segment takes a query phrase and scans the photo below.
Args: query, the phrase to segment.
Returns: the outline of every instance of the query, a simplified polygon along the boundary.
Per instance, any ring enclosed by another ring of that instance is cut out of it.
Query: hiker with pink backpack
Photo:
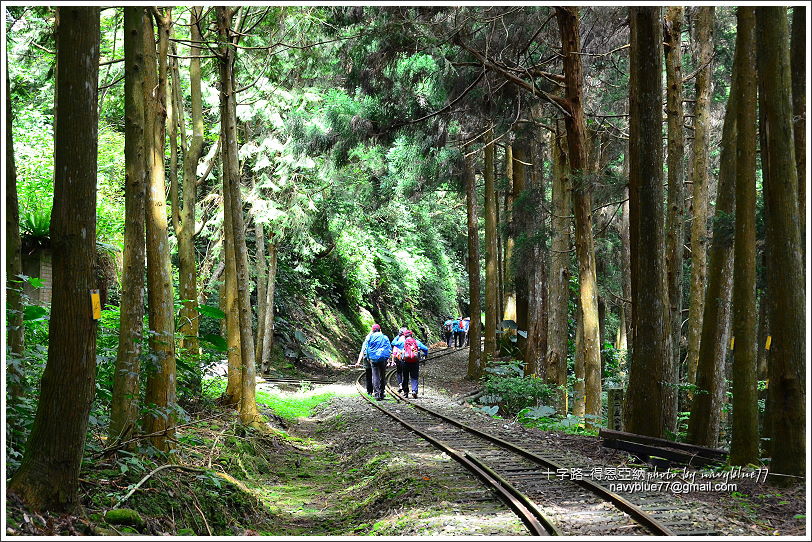
[[[428,354],[428,347],[415,338],[412,331],[407,329],[391,343],[393,349],[397,348],[401,356],[400,364],[402,368],[402,380],[399,378],[400,392],[407,397],[409,393],[409,384],[411,384],[411,389],[412,397],[416,399],[418,392],[418,387],[420,352]]]

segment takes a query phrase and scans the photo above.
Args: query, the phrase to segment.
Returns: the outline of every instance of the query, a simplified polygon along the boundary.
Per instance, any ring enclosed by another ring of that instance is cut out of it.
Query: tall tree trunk
[[[493,131],[489,129],[484,136],[486,143],[484,149],[485,207],[484,211],[485,217],[485,314],[484,364],[492,360],[496,354],[496,333],[498,314],[498,285],[497,206],[495,187]]]
[[[481,326],[480,279],[479,234],[477,205],[476,182],[473,159],[470,149],[466,147],[466,156],[464,160],[464,177],[466,194],[467,226],[467,268],[469,280],[470,320],[468,333],[469,345],[467,376],[468,380],[478,380],[482,375],[480,340]]]
[[[507,183],[504,200],[504,208],[502,222],[506,225],[502,269],[504,296],[503,319],[517,321],[516,292],[516,266],[514,266],[515,254],[516,218],[513,208],[516,194],[514,177],[515,165],[513,154],[513,145],[507,143],[505,153],[505,172]]]
[[[521,210],[523,221],[523,231],[527,231],[527,238],[534,240],[527,246],[528,268],[524,279],[528,290],[527,329],[526,345],[524,349],[528,373],[543,377],[547,382],[546,365],[548,322],[547,273],[546,218],[544,211],[546,204],[544,200],[545,189],[543,172],[540,167],[544,160],[544,142],[530,132],[532,138],[528,154],[523,141],[517,146],[516,161],[527,160],[521,156],[531,155],[532,168],[525,169],[528,184],[527,197],[521,199]]]
[[[145,74],[144,81],[145,103],[145,152],[147,159],[149,185],[146,198],[146,240],[149,329],[150,333],[149,342],[152,361],[148,371],[145,400],[148,410],[144,417],[144,432],[157,434],[150,439],[154,446],[160,450],[169,450],[174,434],[176,395],[176,367],[174,345],[174,301],[168,235],[168,225],[165,192],[164,159],[166,108],[168,33],[172,12],[168,8],[157,18],[159,34],[158,70],[156,74],[156,54],[153,27],[149,16],[145,17]]]
[[[737,20],[737,39],[733,75],[738,81],[739,95],[736,110],[737,122],[736,163],[736,201],[733,300],[733,331],[734,343],[732,381],[732,400],[733,406],[731,450],[731,464],[741,465],[756,464],[759,458],[758,417],[756,371],[757,327],[756,286],[756,117],[755,26],[754,7],[738,7]]]
[[[805,115],[806,93],[806,6],[793,6],[790,50],[791,58],[792,104],[796,168],[798,189],[799,217],[802,262],[805,262],[806,212],[806,129]]]
[[[241,194],[236,123],[236,96],[234,90],[234,66],[236,57],[231,26],[233,11],[227,7],[216,7],[219,35],[223,44],[220,49],[220,103],[223,128],[223,148],[228,157],[228,168],[224,170],[224,190],[229,192],[236,277],[241,351],[242,382],[239,409],[241,422],[251,426],[259,424],[260,417],[255,400],[256,381],[255,353],[252,326],[252,313],[250,301],[247,246],[245,242],[244,225]]]
[[[693,393],[687,438],[689,442],[714,447],[718,440],[719,417],[724,393],[725,356],[728,345],[727,336],[732,286],[733,242],[734,228],[731,220],[735,212],[736,144],[737,131],[736,122],[736,101],[739,94],[738,80],[734,77],[726,110],[722,136],[719,179],[715,212],[713,237],[709,253],[709,270],[703,319],[703,324],[696,377],[697,393]]]
[[[235,260],[233,226],[231,215],[232,209],[226,176],[229,169],[229,162],[230,158],[226,151],[226,146],[221,144],[223,179],[223,257],[225,266],[224,289],[224,311],[226,315],[226,333],[228,368],[227,386],[223,396],[220,400],[225,405],[238,405],[241,399],[242,389],[242,377],[240,332]],[[221,122],[221,142],[227,140],[224,131],[225,123]]]
[[[630,177],[636,181],[630,188],[637,196],[629,201],[632,206],[639,204],[636,244],[633,238],[631,248],[638,265],[637,284],[632,291],[636,293],[633,303],[637,309],[634,316],[635,346],[630,360],[628,392],[624,409],[624,428],[630,432],[661,437],[674,430],[676,418],[675,388],[670,386],[671,342],[669,319],[670,315],[665,273],[664,248],[664,233],[661,125],[662,82],[662,25],[659,7],[630,8],[631,25],[634,29],[634,39],[630,44],[635,62],[629,66],[635,72],[633,93],[640,100],[630,119],[630,140],[636,140],[635,152],[629,156]]]
[[[98,77],[100,22],[98,7],[58,7],[56,39],[57,57],[56,90],[59,112],[55,125],[54,196],[50,230],[53,272],[53,291],[49,329],[48,360],[42,376],[36,414],[20,467],[7,485],[8,492],[19,495],[32,509],[56,511],[72,510],[78,503],[78,483],[90,407],[94,397],[96,360],[96,323],[93,319],[89,291],[96,288],[95,258],[98,109]]]
[[[532,220],[529,219],[528,199],[526,193],[526,168],[528,143],[524,133],[520,133],[514,149],[511,153],[512,169],[510,224],[509,247],[512,261],[507,264],[509,268],[507,286],[515,300],[515,321],[517,325],[517,345],[525,362],[527,374],[536,374],[538,368],[534,361],[527,358],[527,336],[530,326],[529,316],[530,292],[528,281],[532,278],[533,268],[532,256],[534,251],[529,230]],[[520,245],[516,245],[514,239],[520,236],[523,240]],[[517,201],[520,207],[516,209]],[[524,337],[520,332],[524,332]]]
[[[546,382],[552,386],[556,386],[556,406],[560,415],[567,415],[567,339],[569,288],[569,276],[571,207],[565,135],[552,137],[551,150],[553,171],[552,178],[551,259],[548,288],[548,330],[546,364]]]
[[[682,6],[668,6],[666,10],[664,30],[665,59],[666,63],[668,136],[667,159],[668,182],[665,261],[670,311],[672,354],[672,362],[670,383],[676,386],[679,380],[682,307],[684,220],[685,208],[684,171],[684,127],[681,38],[684,10]]]
[[[629,169],[629,152],[626,152],[623,160],[624,177],[629,180],[623,194],[622,214],[618,224],[619,235],[621,239],[621,246],[619,266],[621,270],[623,303],[622,303],[625,326],[624,354],[627,360],[633,348],[633,318],[634,312],[633,308],[631,250],[631,208],[630,204],[631,194],[630,190],[631,180]],[[630,140],[628,146],[629,151],[635,146]],[[634,78],[631,74],[630,80]],[[630,86],[630,97],[632,92]]]
[[[192,136],[184,153],[183,167],[182,208],[180,212],[180,224],[177,230],[179,266],[179,294],[183,302],[180,312],[180,330],[182,337],[181,347],[190,355],[199,355],[199,315],[197,311],[197,268],[194,244],[197,167],[203,152],[204,138],[204,126],[202,108],[201,75],[200,56],[201,48],[196,44],[202,40],[198,26],[202,17],[202,7],[191,7],[190,24],[191,37],[190,48],[190,80]]]
[[[109,430],[110,441],[126,440],[136,427],[138,417],[140,358],[143,335],[145,251],[145,206],[147,175],[144,141],[145,106],[144,97],[144,7],[124,7],[125,119],[125,239],[120,308],[120,323],[119,342],[114,373]]]
[[[23,306],[21,294],[23,289],[22,280],[21,243],[19,225],[19,211],[17,191],[17,179],[13,145],[11,96],[9,78],[7,73],[6,84],[6,208],[6,305],[8,345],[11,356],[16,359],[7,365],[7,381],[10,402],[16,401],[21,395],[26,380],[18,361],[23,354],[24,344]]]
[[[253,222],[255,234],[256,256],[256,271],[257,279],[256,283],[257,301],[258,308],[257,313],[257,323],[255,359],[261,361],[263,344],[265,337],[265,324],[267,289],[268,284],[267,273],[268,271],[267,266],[265,244],[265,232],[264,224],[257,221],[256,214],[253,218]],[[252,182],[253,190],[256,191],[256,183]],[[263,363],[262,368],[262,372],[266,371]]]
[[[801,255],[797,175],[793,137],[788,40],[788,27],[785,7],[758,7],[756,11],[756,33],[757,39],[760,106],[764,111],[764,131],[766,135],[766,148],[762,148],[762,159],[765,164],[764,188],[767,228],[768,286],[772,299],[769,309],[772,340],[769,356],[769,393],[774,411],[781,414],[772,417],[772,451],[771,472],[802,476],[805,470],[805,385],[804,372],[806,315],[804,309],[804,267]]]
[[[264,305],[265,305],[263,324],[263,338],[261,358],[261,367],[263,373],[268,373],[271,365],[271,355],[274,339],[274,316],[275,308],[274,304],[275,286],[275,280],[277,272],[277,245],[274,238],[273,232],[269,237],[267,245],[268,257],[267,287],[265,293],[266,297]]]
[[[698,44],[697,65],[700,67],[697,74],[694,126],[693,163],[691,178],[693,184],[691,238],[691,265],[690,300],[688,320],[688,383],[695,383],[700,346],[700,338],[702,333],[707,266],[708,218],[709,148],[709,132],[711,127],[710,108],[710,100],[712,92],[712,65],[713,43],[712,38],[714,14],[714,6],[702,6],[697,8],[696,37]]]
[[[556,13],[562,42],[566,97],[570,115],[565,118],[569,156],[570,171],[577,182],[573,182],[573,201],[576,235],[576,252],[578,259],[581,308],[582,313],[585,373],[585,414],[588,428],[598,422],[601,414],[601,385],[599,331],[597,301],[597,286],[594,242],[592,228],[592,188],[590,179],[585,174],[587,169],[586,152],[586,130],[583,111],[582,96],[583,75],[581,65],[578,8],[574,7],[556,7]]]
[[[575,343],[574,366],[575,381],[573,387],[573,399],[572,410],[574,415],[582,417],[586,414],[585,401],[585,361],[584,336],[583,313],[581,306],[581,302],[580,297],[576,299],[576,326]]]

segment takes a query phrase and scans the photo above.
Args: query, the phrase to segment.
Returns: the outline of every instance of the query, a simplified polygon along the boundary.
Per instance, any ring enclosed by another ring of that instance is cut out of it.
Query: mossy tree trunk
[[[257,425],[260,418],[255,399],[256,387],[255,377],[256,373],[254,344],[249,286],[248,257],[245,238],[242,200],[240,190],[240,179],[236,122],[236,98],[234,82],[234,68],[239,30],[232,31],[232,19],[235,11],[227,7],[216,7],[218,32],[221,43],[219,52],[220,58],[220,104],[224,155],[228,155],[227,166],[224,170],[224,193],[228,192],[229,197],[232,243],[235,259],[234,265],[237,291],[237,301],[239,320],[241,371],[241,395],[239,404],[240,420],[247,425]]]
[[[712,92],[712,71],[714,6],[702,6],[697,8],[697,16],[695,24],[698,48],[696,62],[699,67],[696,85],[696,98],[694,112],[694,135],[691,177],[692,183],[691,261],[690,298],[687,335],[688,333],[688,383],[695,383],[703,324],[706,277],[707,270],[709,157],[710,149],[709,133],[711,128],[710,107],[710,100]]]
[[[548,329],[546,363],[546,381],[549,385],[557,387],[556,398],[556,405],[559,414],[565,415],[568,407],[567,382],[567,336],[569,289],[569,276],[571,209],[566,143],[565,134],[556,134],[551,138],[552,178],[551,258],[548,288]]]
[[[634,60],[630,66],[635,75],[630,90],[639,100],[630,119],[630,140],[635,140],[634,152],[629,155],[630,178],[635,180],[629,190],[635,194],[630,200],[630,207],[639,206],[636,214],[638,222],[635,228],[638,233],[630,247],[637,263],[636,286],[631,290],[635,293],[634,304],[637,308],[634,314],[635,344],[630,360],[629,381],[624,410],[624,427],[626,431],[658,437],[666,436],[666,431],[674,431],[676,390],[670,381],[671,352],[670,319],[664,252],[664,232],[661,125],[662,82],[661,77],[663,57],[662,46],[662,23],[659,7],[630,8],[631,25],[634,29],[630,55]]]
[[[78,504],[79,475],[87,430],[88,417],[95,389],[97,322],[93,320],[90,293],[97,283],[94,265],[96,258],[96,202],[98,127],[98,75],[100,32],[99,7],[61,7],[57,9],[56,48],[57,52],[56,92],[59,110],[55,125],[54,194],[50,230],[53,271],[53,294],[49,327],[48,360],[42,376],[37,410],[20,467],[7,485],[8,493],[20,496],[33,510],[72,511]]]
[[[806,102],[806,53],[807,49],[806,16],[806,6],[793,6],[790,49],[791,60],[792,104],[795,152],[795,156],[798,186],[799,218],[802,256],[806,254],[805,248],[806,224],[806,128],[805,116]],[[801,261],[806,261],[803,256]]]
[[[755,66],[755,21],[754,8],[742,6],[737,11],[737,39],[733,75],[738,80],[736,162],[736,207],[734,253],[733,320],[732,332],[734,339],[732,377],[732,431],[730,462],[737,465],[757,464],[759,457],[758,414],[756,373],[757,327],[756,262],[756,116],[757,84]]]
[[[503,320],[517,320],[516,280],[514,263],[515,255],[516,220],[514,212],[515,190],[515,173],[514,148],[512,144],[507,144],[505,150],[505,174],[507,185],[505,190],[504,205],[502,216],[502,221],[505,225],[503,261],[502,262],[503,291],[504,304],[502,316]]]
[[[683,252],[685,217],[684,161],[684,128],[682,50],[682,26],[684,19],[684,8],[680,6],[668,6],[666,10],[664,29],[664,38],[667,88],[667,161],[668,181],[665,260],[670,314],[672,353],[669,382],[674,385],[678,384],[681,359],[680,350],[683,286]],[[669,426],[673,425],[672,414],[669,413]]]
[[[197,268],[194,245],[197,168],[203,152],[204,140],[204,125],[202,108],[201,71],[200,58],[202,49],[198,44],[202,39],[199,28],[203,9],[199,7],[192,7],[190,15],[190,65],[189,69],[191,104],[191,119],[192,135],[188,147],[184,149],[183,166],[182,206],[179,213],[180,219],[176,229],[178,240],[178,257],[179,261],[178,276],[180,298],[184,300],[180,312],[181,347],[188,355],[197,356],[200,352],[198,336],[199,332],[199,315],[197,311]],[[179,104],[178,110],[182,112],[182,100],[178,100]]]
[[[769,396],[774,414],[771,418],[772,472],[802,477],[805,470],[805,396],[806,388],[804,374],[806,315],[804,305],[804,268],[801,252],[797,176],[792,121],[790,60],[788,47],[789,33],[785,7],[757,7],[756,12],[756,25],[758,80],[766,147],[762,149],[762,160],[765,165],[764,187],[765,213],[768,224],[767,239],[768,288],[772,297],[769,308],[772,340],[769,356]]]
[[[498,295],[499,282],[498,284],[497,207],[495,184],[494,157],[493,130],[489,129],[483,136],[485,140],[484,151],[485,207],[484,211],[485,217],[485,322],[484,359],[485,364],[496,356],[496,337],[497,319],[499,318]]]
[[[692,395],[687,440],[695,444],[714,446],[718,443],[719,416],[724,393],[725,357],[728,345],[728,334],[732,286],[733,242],[734,232],[732,218],[735,212],[736,159],[737,141],[736,113],[738,90],[738,80],[734,78],[726,110],[722,136],[719,179],[713,230],[713,237],[709,253],[709,269],[698,363],[695,382],[698,392]]]
[[[471,155],[470,147],[466,147],[466,156],[464,160],[464,176],[466,196],[467,224],[467,268],[469,280],[470,316],[470,321],[468,333],[469,345],[467,376],[469,380],[478,380],[482,374],[480,338],[481,334],[480,270],[479,243],[480,245],[477,205],[476,180],[474,166],[474,159]]]
[[[586,140],[586,130],[583,108],[583,77],[580,50],[579,15],[576,7],[557,7],[556,12],[563,50],[566,101],[569,115],[565,118],[570,170],[574,179],[572,197],[575,221],[575,235],[579,274],[579,283],[583,331],[585,395],[585,414],[589,428],[596,423],[601,414],[601,387],[599,330],[597,300],[597,287],[594,240],[592,229],[592,183],[587,173]]]
[[[147,174],[144,140],[145,109],[144,82],[144,7],[124,7],[125,115],[125,237],[120,308],[119,342],[113,379],[109,433],[110,441],[126,440],[136,428],[138,418],[140,359],[143,335],[145,251],[145,206]]]
[[[146,240],[148,303],[151,363],[148,368],[145,401],[147,408],[143,424],[145,433],[156,433],[150,440],[156,448],[166,451],[171,448],[174,432],[176,401],[176,377],[174,313],[174,299],[169,247],[164,164],[167,77],[168,33],[171,22],[171,9],[167,8],[155,14],[159,34],[157,59],[152,21],[148,15],[144,18],[145,60],[144,92],[145,96],[145,152],[148,170],[148,184],[146,200]]]

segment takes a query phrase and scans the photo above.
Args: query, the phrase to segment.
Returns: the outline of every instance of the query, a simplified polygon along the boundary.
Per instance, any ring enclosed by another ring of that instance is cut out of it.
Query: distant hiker
[[[453,317],[449,316],[447,320],[444,322],[442,328],[444,341],[450,349],[451,346],[452,335],[453,325]]]
[[[374,324],[366,342],[366,356],[369,360],[371,366],[373,395],[379,401],[384,399],[385,376],[384,375],[386,366],[391,354],[391,344],[389,338],[381,332],[381,328],[378,324]]]
[[[404,334],[407,329],[406,327],[401,327],[397,336],[391,341],[392,353],[392,359],[396,367],[396,371],[398,384],[398,388],[400,388],[403,382],[403,375],[402,362],[403,354]]]
[[[418,385],[420,353],[422,351],[427,356],[429,348],[414,337],[412,331],[406,330],[403,336],[403,380],[401,390],[403,394],[408,396],[409,390],[409,383],[411,383],[411,389],[412,397],[416,399],[418,392]]]
[[[452,322],[452,339],[454,343],[454,347],[457,348],[461,346],[459,342],[460,336],[460,323],[461,317],[456,317]],[[449,341],[449,348],[451,345],[451,341]]]
[[[462,347],[468,346],[468,331],[470,324],[470,318],[466,317],[460,320],[460,343]]]

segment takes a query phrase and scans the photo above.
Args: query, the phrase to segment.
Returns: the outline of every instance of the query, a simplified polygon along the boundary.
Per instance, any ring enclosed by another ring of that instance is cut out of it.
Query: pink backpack
[[[412,337],[406,337],[404,345],[404,357],[403,359],[407,362],[417,362],[419,359],[419,349],[416,340]]]

